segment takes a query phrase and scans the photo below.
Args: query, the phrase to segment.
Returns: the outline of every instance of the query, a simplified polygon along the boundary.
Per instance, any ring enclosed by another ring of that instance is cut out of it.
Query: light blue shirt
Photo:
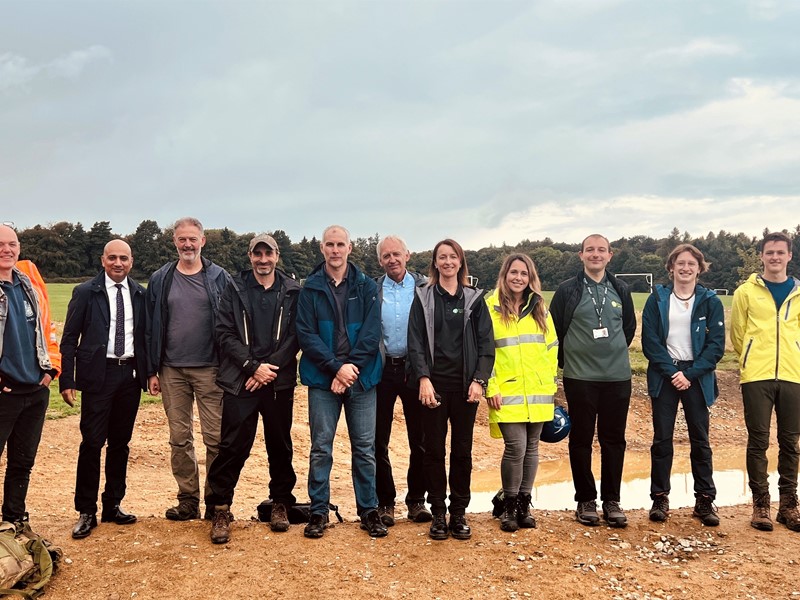
[[[415,292],[415,280],[407,270],[402,282],[397,283],[387,276],[384,279],[382,286],[382,295],[381,316],[383,341],[387,356],[394,357],[405,357],[407,353],[407,332],[409,315]]]

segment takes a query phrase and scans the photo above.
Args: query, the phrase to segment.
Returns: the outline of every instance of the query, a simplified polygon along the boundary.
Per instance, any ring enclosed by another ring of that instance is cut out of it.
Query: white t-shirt
[[[670,295],[669,318],[669,331],[666,342],[668,352],[671,358],[682,361],[690,361],[694,359],[691,341],[691,317],[695,300],[694,294],[689,300],[679,300],[674,293]]]

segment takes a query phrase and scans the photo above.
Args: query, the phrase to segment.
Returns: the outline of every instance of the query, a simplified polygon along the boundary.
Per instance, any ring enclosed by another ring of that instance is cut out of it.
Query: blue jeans
[[[310,510],[312,514],[327,514],[330,500],[330,476],[333,460],[333,442],[342,408],[344,409],[351,445],[352,462],[351,466],[356,502],[359,516],[364,511],[377,508],[377,498],[375,484],[376,465],[375,452],[376,388],[360,392],[350,391],[346,394],[338,395],[328,390],[308,388],[308,407],[311,443],[308,483],[308,491],[311,503]]]

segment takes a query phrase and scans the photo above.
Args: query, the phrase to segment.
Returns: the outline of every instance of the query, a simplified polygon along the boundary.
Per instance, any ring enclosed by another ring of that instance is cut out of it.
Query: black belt
[[[684,368],[693,366],[693,360],[684,361],[682,360],[673,359],[672,361],[674,366]]]
[[[386,364],[393,365],[402,365],[406,362],[406,358],[405,356],[401,357],[395,357],[387,356],[386,359]]]
[[[106,358],[106,364],[109,366],[121,366],[130,364],[134,364],[134,357],[129,357],[125,358]]]

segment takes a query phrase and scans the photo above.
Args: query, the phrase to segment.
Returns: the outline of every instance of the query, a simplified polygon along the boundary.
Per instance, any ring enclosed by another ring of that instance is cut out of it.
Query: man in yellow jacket
[[[750,525],[759,530],[772,531],[773,525],[770,516],[770,498],[767,473],[770,424],[773,407],[776,414],[779,454],[778,461],[780,504],[776,519],[793,531],[800,531],[800,515],[797,496],[800,428],[800,281],[787,275],[788,264],[792,257],[792,240],[784,233],[769,233],[759,244],[763,273],[753,275],[735,291],[731,319],[731,342],[739,356],[745,423],[748,429],[747,464],[749,483],[753,497],[753,514]]]

